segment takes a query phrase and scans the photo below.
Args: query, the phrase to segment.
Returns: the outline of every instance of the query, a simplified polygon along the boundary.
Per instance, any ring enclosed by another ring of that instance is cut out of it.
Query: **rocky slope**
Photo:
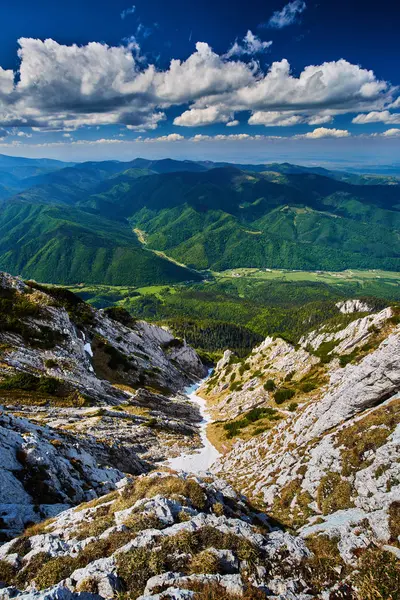
[[[79,598],[78,593],[86,592],[85,598],[139,598],[143,600],[202,598],[224,598],[233,600],[244,595],[247,599],[270,598],[305,599],[312,598],[313,583],[311,574],[313,561],[312,554],[303,540],[275,528],[264,515],[258,513],[226,483],[214,477],[199,479],[185,474],[175,475],[163,471],[120,483],[118,490],[101,499],[64,512],[57,517],[38,526],[0,548],[0,575],[8,586],[0,591],[0,598],[7,599],[16,597]],[[303,575],[292,577],[293,569]]]
[[[6,274],[0,274],[0,423],[0,537],[5,539],[19,532],[27,523],[37,521],[62,510],[67,506],[91,499],[112,489],[125,475],[145,472],[156,462],[177,454],[185,446],[190,448],[199,444],[198,425],[201,417],[198,411],[179,391],[205,374],[206,370],[193,350],[166,330],[143,322],[136,322],[124,310],[95,311],[70,292],[59,288],[45,288],[33,282],[26,283]]]
[[[387,591],[381,595],[373,580],[379,570],[375,557],[387,565],[396,564],[391,585],[399,586],[400,530],[400,331],[397,309],[389,308],[374,314],[361,314],[352,310],[349,303],[345,312],[338,306],[344,316],[303,338],[297,346],[279,339],[268,338],[242,363],[227,351],[217,367],[214,376],[203,388],[203,394],[208,397],[220,422],[214,425],[213,435],[223,439],[227,448],[232,447],[213,468],[214,472],[226,478],[285,526],[295,529],[302,539],[320,538],[319,544],[333,544],[331,558],[338,572],[324,575],[333,582],[341,580],[344,574],[362,567],[362,562],[370,559],[371,593],[356,598],[398,598]]]
[[[373,313],[367,304],[352,300],[337,305],[337,315],[317,331],[304,336],[296,345],[281,339],[267,338],[243,361],[227,350],[210,378],[200,388],[216,420],[209,428],[210,437],[226,452],[207,474],[199,476],[163,469],[147,473],[159,461],[198,445],[199,412],[178,390],[205,374],[196,353],[166,330],[135,322],[124,310],[96,311],[63,290],[45,288],[4,275],[2,281],[0,335],[1,344],[0,383],[0,513],[3,544],[0,548],[0,600],[98,600],[114,598],[121,600],[262,600],[400,600],[400,320],[397,306]]]

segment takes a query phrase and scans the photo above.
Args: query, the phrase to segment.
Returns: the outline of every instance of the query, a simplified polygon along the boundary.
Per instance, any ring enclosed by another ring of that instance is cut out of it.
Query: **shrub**
[[[131,593],[134,598],[138,597],[142,593],[149,578],[155,575],[160,574],[163,570],[163,565],[161,561],[156,559],[160,557],[146,548],[133,548],[130,552],[119,554],[117,558],[117,567],[118,575],[122,578],[126,588]]]
[[[85,592],[94,594],[98,594],[99,589],[99,584],[98,580],[94,577],[88,577],[88,578],[81,580],[76,587],[76,591],[79,592]]]
[[[15,577],[16,573],[15,569],[11,564],[4,560],[0,560],[0,582],[1,582],[8,585],[12,585]]]
[[[128,311],[122,307],[118,306],[114,306],[107,308],[103,311],[109,318],[131,328],[136,324],[136,321]]]
[[[295,402],[293,402],[288,406],[288,410],[291,412],[295,412],[297,410],[298,406],[299,405]]]
[[[292,389],[283,387],[275,391],[274,395],[274,399],[277,404],[281,404],[290,399],[295,395],[295,391]]]
[[[52,359],[46,359],[44,362],[45,367],[50,369],[53,368],[57,368],[58,366],[58,364],[56,360]]]
[[[39,589],[45,589],[56,584],[70,575],[76,567],[76,559],[69,556],[61,556],[50,560],[39,570],[34,579],[36,584]]]
[[[192,557],[189,567],[191,573],[206,574],[216,574],[221,572],[221,564],[219,559],[217,555],[213,552],[209,550],[205,550]]]
[[[225,513],[224,506],[222,503],[218,502],[212,506],[212,509],[215,515],[219,516],[223,516]]]
[[[268,379],[263,386],[266,391],[274,391],[276,388],[275,382],[271,379]]]
[[[299,385],[300,390],[305,393],[308,393],[312,391],[317,388],[317,385],[315,383],[309,382],[304,382]]]
[[[55,378],[42,376],[38,377],[29,373],[19,373],[6,377],[0,384],[0,389],[11,390],[21,390],[37,392],[54,396],[62,395],[66,390],[65,385],[59,380]]]

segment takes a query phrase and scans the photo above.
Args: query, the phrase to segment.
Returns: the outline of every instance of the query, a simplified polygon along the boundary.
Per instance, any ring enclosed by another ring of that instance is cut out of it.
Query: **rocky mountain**
[[[187,385],[202,379],[207,371],[194,351],[163,328],[136,321],[120,307],[97,311],[63,288],[45,286],[1,274],[0,449],[0,599],[5,600],[100,600],[104,599],[175,600],[398,600],[400,585],[400,399],[400,314],[396,305],[376,310],[371,302],[356,300],[338,301],[333,316],[319,328],[304,335],[296,345],[279,338],[268,337],[243,360],[227,350],[210,377],[199,387],[215,421],[208,426],[209,439],[224,453],[206,474],[176,472],[165,466],[168,459],[199,448],[202,415],[182,392]]]
[[[187,385],[204,376],[206,370],[196,353],[183,341],[175,338],[168,330],[135,321],[123,310],[96,311],[70,292],[61,288],[46,288],[33,282],[26,282],[3,273],[0,279],[0,337],[1,351],[0,374],[0,403],[3,407],[0,414],[0,533],[4,539],[19,532],[28,523],[58,512],[69,505],[90,499],[113,488],[127,473],[136,474],[148,470],[153,463],[175,454],[183,447],[198,445],[197,423],[201,416],[179,392]]]
[[[214,472],[225,478],[302,539],[318,545],[322,563],[326,559],[319,590],[321,594],[328,581],[333,585],[353,578],[349,573],[361,570],[368,564],[370,583],[353,592],[356,598],[398,598],[391,591],[399,588],[400,528],[400,369],[399,365],[400,333],[398,309],[390,307],[372,314],[367,306],[355,301],[337,304],[341,316],[301,339],[297,347],[281,339],[268,338],[241,362],[228,350],[217,366],[214,375],[203,387],[203,395],[209,400],[216,421],[211,427],[211,439],[216,439],[227,452],[213,467]],[[379,575],[380,568],[392,573],[385,586]]]
[[[28,593],[20,593],[16,589],[46,589],[45,593],[31,591],[29,597],[64,598],[110,598],[120,596],[145,600],[203,598],[235,599],[241,597],[255,600],[266,597],[259,586],[270,589],[269,597],[278,598],[285,589],[289,598],[307,599],[311,596],[296,593],[304,585],[289,575],[292,569],[301,569],[307,579],[311,566],[311,554],[304,542],[290,534],[278,530],[223,481],[213,477],[202,479],[183,474],[173,475],[166,472],[155,472],[150,475],[137,477],[134,482],[122,482],[116,491],[96,501],[62,513],[57,517],[27,531],[25,536],[0,547],[0,567],[2,575],[10,586],[0,591],[1,598],[28,597]]]

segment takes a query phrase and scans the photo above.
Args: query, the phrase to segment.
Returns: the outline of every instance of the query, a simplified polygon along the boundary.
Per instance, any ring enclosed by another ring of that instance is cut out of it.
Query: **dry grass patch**
[[[363,553],[358,561],[357,570],[352,578],[357,591],[357,600],[399,600],[400,596],[400,561],[392,554],[376,548],[370,548]]]
[[[189,567],[191,573],[196,574],[216,574],[221,572],[221,563],[217,555],[213,552],[209,550],[205,550],[200,552],[191,559]]]
[[[304,561],[302,568],[302,575],[315,594],[321,592],[324,588],[332,586],[340,580],[341,576],[340,570],[344,567],[344,564],[337,547],[338,539],[329,537],[325,535],[317,535],[307,538],[306,542],[309,549],[314,555]]]
[[[301,487],[301,479],[297,478],[287,483],[274,498],[274,502],[271,511],[271,515],[281,523],[287,526],[296,528],[306,523],[308,519],[313,513],[309,506],[312,501],[312,497],[307,491],[303,491]]]
[[[396,399],[389,404],[373,411],[363,418],[354,423],[352,426],[339,431],[336,444],[338,447],[343,446],[341,450],[341,455],[343,466],[343,475],[348,476],[361,469],[370,465],[372,459],[365,457],[368,452],[372,450],[374,452],[380,447],[385,444],[388,437],[393,432],[400,420],[400,399]]]
[[[136,480],[132,485],[126,487],[123,491],[120,497],[114,504],[113,508],[114,512],[128,508],[134,505],[136,501],[145,498],[150,498],[160,494],[167,497],[182,496],[188,499],[193,507],[199,510],[204,510],[207,505],[208,499],[202,487],[197,482],[192,479],[182,479],[171,475],[171,476],[153,478],[149,477]]]
[[[338,510],[350,508],[354,504],[351,500],[352,486],[347,480],[342,478],[339,473],[333,472],[328,472],[321,480],[317,490],[317,501],[318,507],[325,516]]]
[[[190,582],[185,587],[195,592],[194,600],[265,600],[266,596],[263,591],[250,585],[247,586],[243,594],[239,595],[230,593],[221,585],[217,583],[212,583],[204,584],[197,582]]]
[[[390,504],[389,510],[389,528],[392,542],[398,542],[400,535],[400,501],[395,501]]]

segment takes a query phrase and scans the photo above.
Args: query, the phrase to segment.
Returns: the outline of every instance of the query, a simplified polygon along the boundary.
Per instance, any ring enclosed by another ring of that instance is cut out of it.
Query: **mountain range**
[[[45,159],[22,159],[0,156],[0,268],[22,276],[48,282],[70,284],[82,282],[135,286],[202,279],[201,271],[244,267],[322,270],[342,270],[348,268],[379,268],[389,270],[400,270],[400,184],[396,177],[381,175],[362,175],[287,164],[233,165],[225,163],[136,159],[127,163],[115,161],[76,163],[62,163]]]

